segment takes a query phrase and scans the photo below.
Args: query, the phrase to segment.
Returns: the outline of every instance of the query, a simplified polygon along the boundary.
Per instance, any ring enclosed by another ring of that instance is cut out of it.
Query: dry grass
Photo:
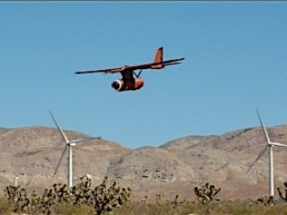
[[[69,215],[94,215],[93,210],[92,208],[87,206],[88,205],[72,205],[58,204],[57,207],[55,207],[52,213],[54,214]]]
[[[6,197],[0,197],[0,214],[7,215],[12,213],[12,209],[11,205]]]
[[[203,205],[198,202],[187,202],[180,205],[175,205],[170,202],[159,204],[150,204],[141,202],[141,203],[132,202],[129,204],[117,209],[114,209],[113,212],[106,213],[103,215],[188,215],[192,214],[201,215],[287,215],[287,204],[283,202],[278,203],[273,206],[256,204],[252,201],[224,201],[220,202],[215,202],[208,205]],[[84,205],[76,205],[74,206],[62,204],[58,204],[51,214],[56,215],[86,215],[93,214],[92,209]],[[0,200],[0,215],[9,215],[13,214],[10,207],[8,202],[5,198],[1,197]],[[41,215],[40,211],[33,214]]]
[[[277,204],[273,206],[266,206],[252,203],[249,201],[239,201],[235,202],[229,201],[220,202],[208,205],[203,205],[199,203],[190,203],[182,205],[175,206],[170,203],[167,203],[159,205],[155,204],[135,203],[131,204],[129,207],[125,206],[115,211],[115,214],[120,215],[187,215],[191,214],[204,215],[280,215],[287,215],[287,204],[283,203]]]

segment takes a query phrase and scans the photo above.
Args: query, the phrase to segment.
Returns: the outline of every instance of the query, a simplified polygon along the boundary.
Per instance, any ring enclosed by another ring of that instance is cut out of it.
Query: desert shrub
[[[162,196],[158,194],[156,197],[156,202],[152,204],[145,202],[130,202],[131,188],[123,188],[114,183],[110,186],[107,182],[109,178],[105,178],[101,184],[91,188],[91,179],[85,179],[68,190],[65,184],[55,184],[50,188],[45,189],[42,195],[38,195],[35,191],[28,195],[25,189],[18,186],[7,186],[5,190],[5,197],[0,197],[0,215],[10,215],[12,211],[18,214],[25,213],[31,215],[37,214],[56,215],[60,214],[63,215],[129,215],[184,215],[192,214],[219,215],[279,215],[277,214],[287,215],[287,207],[285,201],[281,200],[281,202],[276,200],[276,204],[269,204],[270,198],[263,198],[255,200],[234,201],[228,200],[217,201],[217,195],[220,189],[208,183],[201,187],[198,187],[198,192],[207,195],[210,199],[205,202],[199,201],[181,200],[179,194],[170,200],[162,201]],[[206,190],[205,192],[199,191],[203,186]]]
[[[19,186],[7,186],[5,190],[5,195],[10,205],[13,212],[16,213],[39,214],[40,213],[49,215],[53,213],[58,214],[81,214],[84,209],[84,214],[88,214],[92,212],[96,215],[101,215],[114,209],[112,208],[118,208],[129,203],[131,188],[123,188],[119,186],[114,182],[111,186],[108,186],[108,178],[106,177],[99,186],[91,187],[91,179],[87,178],[81,180],[81,182],[77,184],[70,189],[67,188],[66,184],[53,184],[52,188],[48,189],[45,189],[44,193],[40,196],[34,192],[30,195],[27,194],[26,189],[22,188]]]
[[[215,185],[208,183],[204,184],[206,185],[198,186],[194,187],[194,192],[196,196],[199,201],[200,202],[205,205],[206,204],[210,203],[212,201],[218,201],[220,200],[218,196],[217,196],[218,194],[221,190],[221,188],[217,188]]]
[[[257,204],[261,204],[265,206],[272,206],[276,204],[276,201],[273,196],[262,196],[264,197],[259,197],[256,201],[255,203]]]
[[[287,182],[284,182],[284,187],[285,185],[284,191],[284,195],[282,192],[280,187],[277,187],[278,195],[279,193],[280,198],[286,202],[287,202]]]

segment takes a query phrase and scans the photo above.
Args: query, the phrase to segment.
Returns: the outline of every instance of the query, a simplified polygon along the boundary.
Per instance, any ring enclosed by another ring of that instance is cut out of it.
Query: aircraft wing
[[[132,71],[140,69],[149,69],[153,67],[153,66],[160,65],[166,66],[180,64],[179,60],[180,61],[184,60],[186,58],[178,58],[180,59],[175,59],[158,62],[152,63],[143,64],[130,66],[126,66],[114,68],[104,69],[99,70],[83,71],[79,71],[74,73],[77,74],[81,74],[98,73],[102,73],[100,72],[107,73],[115,73],[127,71]]]
[[[111,73],[120,72],[122,68],[123,67],[119,67],[115,68],[111,68],[105,69],[96,70],[84,71],[80,71],[74,73],[76,74],[81,74],[96,73]]]
[[[166,66],[180,64],[179,60],[180,61],[181,61],[185,59],[186,58],[182,58],[178,59],[175,59],[164,61],[152,63],[143,64],[139,65],[129,66],[125,69],[128,70],[146,69],[149,69],[153,67],[153,66],[160,65]]]

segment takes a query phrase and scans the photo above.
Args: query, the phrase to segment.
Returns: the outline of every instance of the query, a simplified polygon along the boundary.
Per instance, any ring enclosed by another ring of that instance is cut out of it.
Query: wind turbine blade
[[[257,112],[260,122],[262,128],[264,132],[265,137],[267,141],[267,144],[270,144],[270,140],[266,129],[264,125],[263,120],[262,120],[260,115],[259,112],[258,108],[256,108]]]
[[[255,164],[266,152],[269,146],[267,144],[263,149],[258,155],[257,157],[253,162],[248,169],[246,173],[248,173]]]
[[[81,139],[71,140],[70,143],[75,143],[84,142],[94,139],[100,139],[100,137],[90,137],[92,138]]]
[[[64,155],[68,146],[69,145],[65,145],[64,149],[63,150],[60,158],[56,168],[52,177],[53,179],[56,174],[60,165]]]
[[[95,184],[93,177],[91,177],[91,181],[94,186],[96,186],[96,182]]]
[[[73,179],[73,181],[76,181],[84,177],[82,176],[80,177],[76,177],[78,178]]]
[[[61,135],[66,142],[67,143],[69,143],[69,141],[67,137],[66,136],[63,131],[58,124],[56,120],[50,110],[49,112],[54,122],[58,129],[61,134]]]
[[[269,143],[275,146],[280,146],[287,147],[287,144],[284,144],[275,142],[271,142]]]
[[[86,171],[86,175],[88,175],[89,171],[90,164],[91,160],[89,160],[88,166]]]

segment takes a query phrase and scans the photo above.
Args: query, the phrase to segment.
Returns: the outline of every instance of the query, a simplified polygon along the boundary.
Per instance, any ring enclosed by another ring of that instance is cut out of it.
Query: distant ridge
[[[135,192],[134,198],[139,200],[146,195],[153,199],[156,193],[162,192],[166,198],[173,198],[176,193],[181,193],[182,198],[193,198],[193,186],[204,183],[208,181],[216,184],[222,188],[221,197],[234,199],[255,198],[268,194],[268,158],[267,154],[258,162],[248,174],[245,174],[249,166],[257,156],[264,143],[263,133],[260,127],[254,127],[230,131],[221,135],[198,136],[198,135],[182,137],[164,143],[158,147],[145,146],[135,149],[129,149],[120,144],[103,139],[99,140],[94,140],[75,148],[73,155],[78,158],[74,160],[74,177],[82,175],[91,159],[90,173],[95,183],[100,183],[104,176],[108,175],[110,179],[116,181],[124,186],[131,186]],[[17,184],[41,190],[50,182],[50,178],[55,168],[64,144],[58,131],[54,128],[39,126],[12,128],[0,128],[0,188],[12,182],[12,174],[23,174],[18,180]],[[274,148],[274,159],[275,186],[282,186],[287,179],[287,159],[287,150],[283,148]],[[287,144],[287,124],[268,128],[271,140]],[[54,180],[66,183],[66,158]],[[73,138],[82,138],[90,136],[77,131],[65,130],[66,135]]]

